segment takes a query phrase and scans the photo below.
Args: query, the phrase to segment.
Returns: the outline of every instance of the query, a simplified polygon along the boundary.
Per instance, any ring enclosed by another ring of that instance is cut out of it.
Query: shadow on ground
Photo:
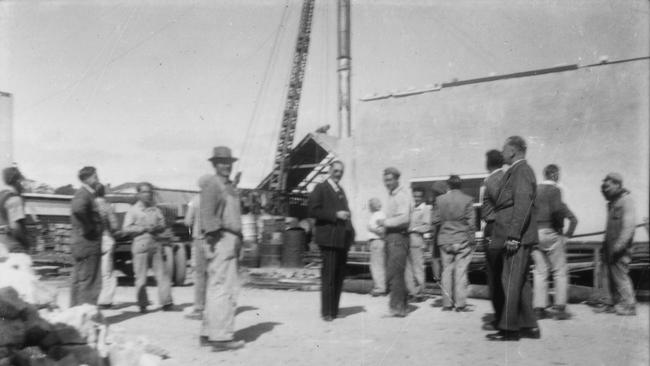
[[[252,306],[241,306],[236,309],[236,315],[238,315],[244,312],[249,311],[258,310],[259,308]]]
[[[366,312],[366,310],[364,306],[351,306],[353,307],[348,307],[340,308],[339,311],[337,318],[345,318],[352,315],[364,312]]]
[[[238,340],[242,340],[248,343],[254,342],[263,334],[269,332],[273,330],[275,326],[282,324],[277,322],[265,322],[257,324],[239,330],[234,333],[234,339]]]

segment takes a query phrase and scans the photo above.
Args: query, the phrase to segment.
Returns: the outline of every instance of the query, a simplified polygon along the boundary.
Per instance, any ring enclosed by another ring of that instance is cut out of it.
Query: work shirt
[[[418,205],[414,207],[411,216],[410,224],[409,228],[409,232],[413,232],[423,234],[431,231],[431,207],[423,202]]]
[[[200,198],[201,225],[203,233],[208,233],[222,230],[226,230],[241,236],[241,228],[242,228],[240,207],[241,205],[238,192],[236,188],[230,180],[221,176],[215,175],[209,181],[201,191]]]
[[[17,229],[18,221],[26,218],[23,199],[19,196],[14,187],[8,186],[0,188],[0,200],[4,200],[3,207],[0,207],[0,242],[4,243],[9,251],[21,251],[23,245],[10,234],[12,230]]]
[[[385,209],[384,210],[386,217],[384,224],[388,232],[402,230],[406,232],[409,226],[412,208],[412,201],[411,196],[407,190],[402,186],[399,186],[389,193]]]
[[[608,209],[604,247],[606,256],[614,253],[618,249],[627,248],[628,253],[633,240],[635,228],[635,211],[633,198],[626,189],[617,198],[609,202],[607,208]]]
[[[577,220],[573,214],[562,200],[561,191],[555,182],[551,180],[545,180],[537,186],[537,193],[534,205],[537,211],[537,220],[538,228],[551,228],[555,230],[560,234],[563,234],[564,218],[568,219],[571,223],[566,233],[568,237],[572,236],[575,230],[577,224]]]
[[[368,229],[369,233],[368,238],[369,240],[382,239],[385,233],[383,235],[380,230],[381,226],[378,223],[379,220],[383,220],[387,217],[383,211],[376,211],[371,214],[368,225]]]
[[[135,252],[144,252],[153,244],[157,242],[155,236],[148,232],[142,232],[145,230],[161,229],[165,227],[165,220],[163,215],[159,208],[155,206],[146,207],[141,201],[137,201],[127,212],[123,224],[123,232],[136,235],[133,240],[132,249]]]

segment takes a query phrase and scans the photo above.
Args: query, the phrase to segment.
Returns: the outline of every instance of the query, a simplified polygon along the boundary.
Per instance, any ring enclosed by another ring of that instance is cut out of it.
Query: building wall
[[[648,142],[649,106],[648,60],[607,65],[536,76],[460,86],[418,95],[356,103],[358,119],[354,123],[353,142],[354,169],[348,180],[349,188],[359,239],[364,239],[367,233],[365,229],[368,213],[366,203],[371,196],[386,197],[381,180],[382,168],[393,165],[403,172],[402,182],[408,184],[410,179],[451,174],[472,174],[484,172],[485,152],[493,148],[501,149],[504,139],[511,135],[522,135],[528,142],[528,158],[540,181],[543,167],[550,163],[560,164],[565,200],[580,220],[577,233],[601,231],[605,222],[605,203],[599,189],[602,178],[610,171],[618,171],[623,175],[625,183],[637,199],[637,223],[648,215],[649,159]],[[647,240],[647,231],[639,229],[636,234],[635,240]]]

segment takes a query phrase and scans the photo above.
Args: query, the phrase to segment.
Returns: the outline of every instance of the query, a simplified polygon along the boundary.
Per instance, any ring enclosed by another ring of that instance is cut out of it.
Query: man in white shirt
[[[430,232],[431,228],[431,207],[424,202],[424,197],[425,193],[423,188],[415,187],[412,192],[414,206],[409,227],[409,252],[407,259],[405,273],[405,281],[411,300],[418,302],[423,300],[422,294],[425,286],[425,278],[424,255],[425,244],[424,235]]]
[[[374,297],[386,294],[386,265],[385,230],[383,226],[379,225],[379,221],[385,220],[386,216],[382,210],[381,201],[377,198],[371,198],[368,203],[371,215],[368,225],[369,234],[368,238],[370,250],[370,268],[371,274],[374,284],[371,294]]]

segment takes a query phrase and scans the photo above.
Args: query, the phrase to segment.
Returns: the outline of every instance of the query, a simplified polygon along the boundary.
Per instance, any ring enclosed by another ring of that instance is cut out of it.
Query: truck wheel
[[[175,263],[174,256],[174,251],[173,247],[169,246],[163,246],[163,259],[164,257],[163,263],[165,274],[169,276],[170,279],[173,283],[174,277],[174,267]]]
[[[185,282],[186,275],[187,269],[187,257],[186,248],[184,243],[181,243],[175,246],[174,257],[174,263],[173,282],[175,286],[183,286]]]

